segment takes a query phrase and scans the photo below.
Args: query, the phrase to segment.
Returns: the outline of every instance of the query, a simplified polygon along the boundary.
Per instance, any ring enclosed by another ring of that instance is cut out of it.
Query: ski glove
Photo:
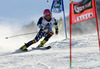
[[[56,35],[58,35],[58,28],[56,28],[55,31]]]
[[[36,25],[40,28],[42,28],[44,27],[40,24]]]

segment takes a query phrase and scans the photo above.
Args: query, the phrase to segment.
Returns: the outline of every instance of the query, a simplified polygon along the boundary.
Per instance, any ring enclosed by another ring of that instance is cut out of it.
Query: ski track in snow
[[[15,53],[11,51],[6,52],[2,51],[0,54],[0,69],[70,69],[69,61],[70,61],[69,58],[70,58],[69,55],[69,39],[64,39],[64,40],[53,42],[45,45],[50,45],[53,47],[49,50],[35,50],[28,52],[19,53]],[[73,37],[72,40],[72,67],[71,69],[100,69],[100,55],[98,43],[98,39],[96,34],[88,34],[90,35],[86,35],[79,37]]]

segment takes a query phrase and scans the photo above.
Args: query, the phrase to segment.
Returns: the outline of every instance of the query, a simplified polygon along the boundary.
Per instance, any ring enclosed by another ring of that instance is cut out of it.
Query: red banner
[[[70,67],[71,69],[72,61],[72,48],[71,43],[72,45],[71,41],[72,43],[71,39],[72,40],[71,36],[72,30],[71,32],[72,28],[71,30],[72,24],[73,24],[83,21],[93,18],[97,19],[96,20],[97,30],[98,37],[99,49],[100,51],[100,43],[99,30],[98,20],[97,16],[96,7],[96,2],[95,4],[96,0],[86,0],[88,1],[84,4],[76,3],[74,2],[70,3]],[[70,1],[71,1],[72,0],[70,0]]]
[[[70,16],[72,21],[70,22],[73,24],[83,21],[93,18],[96,18],[95,10],[96,10],[95,6],[95,2],[94,1],[96,0],[86,0],[88,1],[84,4],[76,3],[77,2],[72,2],[70,6],[71,11],[70,12],[72,16]]]

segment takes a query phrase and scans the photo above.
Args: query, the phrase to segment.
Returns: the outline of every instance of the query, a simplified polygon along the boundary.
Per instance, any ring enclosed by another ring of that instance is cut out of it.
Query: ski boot
[[[48,41],[44,40],[38,45],[38,48],[45,46],[43,45]]]
[[[27,52],[28,50],[26,45],[24,45],[19,49],[22,51]]]

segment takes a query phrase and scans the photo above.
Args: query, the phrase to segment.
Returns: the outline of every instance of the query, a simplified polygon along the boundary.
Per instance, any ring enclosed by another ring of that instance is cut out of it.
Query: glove
[[[38,24],[39,29],[40,28],[42,28],[44,27],[40,24]]]
[[[42,24],[41,26],[40,24],[39,28],[43,28]]]
[[[55,31],[56,35],[58,35],[58,28],[56,28]]]

